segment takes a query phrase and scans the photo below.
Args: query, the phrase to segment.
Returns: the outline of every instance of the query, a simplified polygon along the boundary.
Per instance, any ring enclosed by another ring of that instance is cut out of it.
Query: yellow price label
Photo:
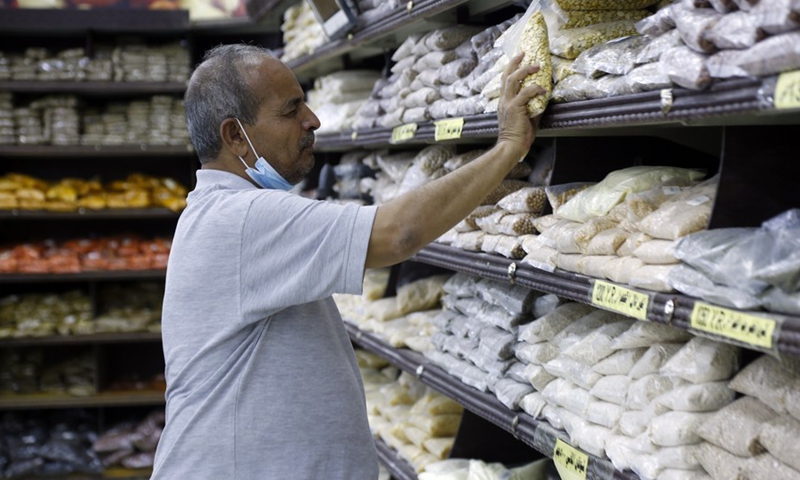
[[[647,320],[647,315],[650,297],[648,294],[638,292],[633,290],[600,280],[595,280],[592,292],[592,304],[604,308],[615,311],[640,320]]]
[[[800,70],[780,74],[776,86],[774,98],[774,107],[777,109],[783,109],[800,108]]]
[[[691,327],[699,330],[733,339],[751,345],[771,349],[773,345],[773,334],[777,324],[774,319],[759,317],[738,311],[712,305],[696,301],[690,317]]]
[[[462,117],[457,118],[441,120],[435,122],[435,141],[439,141],[453,139],[457,139],[461,138],[464,122],[464,118]]]
[[[553,459],[558,472],[562,480],[585,480],[587,477],[588,463],[588,455],[573,447],[560,439],[557,439],[553,453]]]
[[[393,128],[392,134],[390,142],[393,143],[397,143],[413,139],[416,133],[418,127],[416,123],[409,123]]]

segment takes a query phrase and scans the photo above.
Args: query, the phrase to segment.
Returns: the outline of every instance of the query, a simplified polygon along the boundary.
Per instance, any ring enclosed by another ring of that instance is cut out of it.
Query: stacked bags
[[[553,295],[544,296],[523,287],[503,284],[458,273],[445,284],[446,295],[442,300],[444,307],[440,315],[433,320],[438,331],[431,338],[434,349],[425,352],[426,357],[463,382],[481,391],[492,391],[504,405],[512,409],[518,409],[521,398],[533,390],[522,374],[522,365],[514,357],[514,351],[520,326],[532,320],[531,312],[541,313],[554,308],[560,301]]]
[[[780,479],[791,480],[800,478],[800,451],[797,440],[800,436],[800,367],[796,359],[777,359],[765,354],[743,369],[730,383],[731,388],[744,396],[717,412],[700,425],[697,434],[708,442],[695,451],[695,456],[715,480],[730,480],[744,478],[755,480]]]
[[[323,133],[347,131],[351,129],[357,112],[368,98],[375,82],[380,76],[379,72],[367,70],[351,70],[338,72],[317,78],[314,82],[314,88],[307,92],[308,105],[318,117],[321,125],[316,133]]]
[[[397,348],[409,346],[419,350],[428,349],[429,337],[434,333],[433,320],[439,313],[439,300],[444,292],[442,286],[451,275],[438,275],[416,280],[398,287],[396,296],[383,298],[388,278],[388,271],[368,271],[365,275],[365,294],[359,296],[336,294],[334,299],[343,317],[364,331],[371,332],[382,338],[393,347]],[[374,287],[375,283],[383,287]]]
[[[698,432],[699,425],[711,417],[710,413],[730,403],[734,397],[726,382],[737,369],[739,352],[737,348],[690,335],[668,326],[634,321],[627,318],[581,304],[567,303],[520,329],[515,355],[525,363],[524,374],[536,390],[523,398],[519,405],[531,416],[545,419],[557,428],[567,430],[573,444],[598,457],[608,457],[619,470],[631,469],[644,479],[679,479],[706,478],[695,453],[702,440]]]
[[[761,228],[743,228],[721,229],[695,233],[684,238],[676,244],[674,254],[685,264],[671,271],[669,277],[670,285],[678,291],[716,303],[742,309],[753,309],[761,307],[771,311],[796,315],[800,314],[800,257],[798,245],[800,241],[800,210],[794,209],[783,213],[763,223]]]
[[[408,373],[397,374],[397,370],[392,367],[386,367],[386,361],[365,351],[356,350],[356,354],[362,376],[366,396],[368,419],[373,434],[396,451],[420,472],[428,465],[447,458],[454,442],[454,437],[458,430],[463,412],[463,406],[426,387]]]
[[[301,3],[288,8],[284,14],[281,29],[283,33],[283,40],[284,48],[281,60],[287,62],[297,59],[305,55],[312,55],[316,49],[327,40],[322,26],[318,21],[307,1]]]
[[[671,291],[666,277],[679,261],[674,254],[675,241],[684,236],[706,228],[711,214],[718,179],[714,178],[702,183],[695,183],[703,176],[698,172],[680,168],[639,166],[612,172],[601,182],[595,185],[567,185],[548,187],[547,194],[555,214],[535,219],[534,225],[542,234],[523,245],[528,254],[522,261],[538,268],[551,271],[557,268],[657,291]]]

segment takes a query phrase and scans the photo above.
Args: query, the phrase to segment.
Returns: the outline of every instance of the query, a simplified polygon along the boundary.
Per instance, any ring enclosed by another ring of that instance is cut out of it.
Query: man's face
[[[293,184],[299,183],[310,171],[314,165],[313,149],[314,141],[314,132],[320,125],[319,119],[304,102],[304,93],[292,72],[281,61],[265,56],[255,69],[249,70],[246,77],[261,104],[255,126],[245,126],[259,155],[263,156],[286,180]],[[247,163],[253,165],[255,157]]]

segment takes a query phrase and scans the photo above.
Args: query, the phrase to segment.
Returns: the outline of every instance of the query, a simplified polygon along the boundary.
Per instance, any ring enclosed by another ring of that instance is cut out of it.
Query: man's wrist
[[[503,139],[499,139],[495,147],[503,158],[509,158],[509,165],[512,166],[523,160],[527,155],[529,151],[529,148],[522,144],[511,140]]]

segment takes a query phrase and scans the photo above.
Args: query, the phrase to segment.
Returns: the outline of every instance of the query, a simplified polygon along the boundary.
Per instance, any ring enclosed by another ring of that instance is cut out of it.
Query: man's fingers
[[[524,52],[520,52],[511,59],[509,63],[504,70],[501,79],[501,85],[505,85],[507,79],[511,74],[511,73],[515,71],[520,63],[524,57]]]
[[[518,94],[520,88],[522,83],[526,77],[538,71],[540,67],[537,65],[530,65],[519,68],[515,71],[507,78],[505,86],[505,91],[509,100]]]
[[[518,105],[524,105],[534,98],[538,96],[543,95],[546,93],[545,89],[538,85],[534,84],[524,88],[519,92],[515,98],[515,103]]]

